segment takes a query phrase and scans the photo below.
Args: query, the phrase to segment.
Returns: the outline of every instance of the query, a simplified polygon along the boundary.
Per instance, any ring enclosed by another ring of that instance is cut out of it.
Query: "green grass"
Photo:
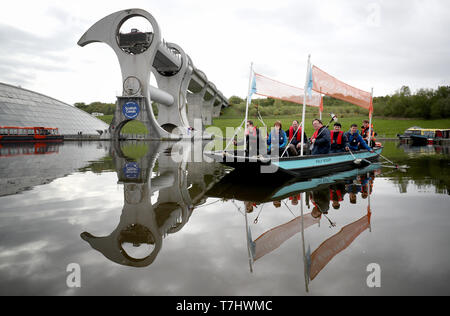
[[[419,126],[425,128],[450,128],[450,119],[429,120],[417,119],[380,118],[379,118],[375,117],[373,120],[375,130],[378,134],[378,138],[395,138],[397,134],[402,134],[408,128],[414,126]],[[234,115],[230,116],[226,115],[219,118],[215,118],[212,126],[218,127],[224,135],[227,127],[237,128],[243,122],[244,114],[239,117]],[[285,130],[289,127],[294,119],[301,121],[301,115],[291,115],[273,116],[263,117],[264,121],[268,126],[272,127],[276,120],[280,120]],[[122,129],[122,133],[129,134],[148,134],[148,131],[142,123],[138,121],[131,121]],[[351,124],[355,123],[361,126],[364,119],[367,119],[367,116],[358,116],[344,117],[336,111],[336,114],[339,118],[339,122],[342,124],[345,131],[349,129]],[[312,135],[313,131],[312,124],[312,120],[318,116],[315,112],[307,112],[306,119],[306,132],[308,137]],[[264,126],[255,115],[250,115],[249,119],[253,121],[258,127]],[[112,115],[106,115],[99,118],[108,124],[112,121]],[[323,120],[324,124],[329,123],[330,115],[323,113]]]
[[[121,133],[126,134],[139,134],[144,135],[148,134],[148,132],[145,126],[141,122],[137,121],[131,121],[125,125],[122,130]],[[113,118],[113,115],[104,115],[104,116],[97,117],[106,123],[110,124]]]

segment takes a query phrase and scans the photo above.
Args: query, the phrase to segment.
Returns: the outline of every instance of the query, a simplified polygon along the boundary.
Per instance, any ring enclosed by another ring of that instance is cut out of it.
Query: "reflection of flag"
[[[282,225],[276,227],[266,232],[259,237],[254,241],[254,259],[255,261],[267,254],[271,252],[279,247],[286,241],[301,231],[302,225],[302,217],[300,216],[289,222]],[[303,223],[305,229],[319,222],[321,219],[316,219],[311,216],[311,214],[307,214],[303,216]]]
[[[357,221],[344,227],[341,231],[324,242],[312,253],[309,271],[310,279],[313,280],[319,273],[336,255],[344,250],[364,231],[370,226],[370,213]]]

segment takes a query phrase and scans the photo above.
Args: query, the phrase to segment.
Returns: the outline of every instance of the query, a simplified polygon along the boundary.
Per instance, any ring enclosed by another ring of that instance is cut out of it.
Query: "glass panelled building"
[[[0,83],[0,126],[35,127],[45,127],[58,128],[61,135],[76,135],[81,132],[85,135],[99,135],[101,131],[107,130],[109,126],[106,123],[75,107],[41,94],[3,83]]]

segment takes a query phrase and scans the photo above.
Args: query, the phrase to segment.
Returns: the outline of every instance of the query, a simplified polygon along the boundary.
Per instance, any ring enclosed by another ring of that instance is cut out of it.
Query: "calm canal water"
[[[67,142],[61,145],[36,145],[0,148],[0,295],[11,295],[300,295],[450,295],[450,156],[448,147],[411,147],[393,142],[385,143],[384,157],[411,168],[403,171],[374,164],[363,170],[355,170],[306,181],[266,185],[234,173],[218,164],[183,161],[180,157],[190,152],[186,145],[169,143],[126,143],[120,148],[106,142]],[[302,212],[298,198],[306,199]]]

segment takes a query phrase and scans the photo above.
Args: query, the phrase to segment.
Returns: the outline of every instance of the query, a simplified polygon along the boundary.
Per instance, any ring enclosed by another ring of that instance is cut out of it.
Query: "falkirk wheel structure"
[[[167,141],[165,142],[148,142],[143,145],[149,147],[144,157],[138,159],[128,157],[123,153],[127,151],[121,148],[119,142],[115,142],[111,149],[111,153],[118,177],[118,183],[123,184],[124,190],[124,204],[118,225],[110,235],[99,237],[86,232],[81,233],[81,238],[111,261],[122,265],[136,267],[145,267],[152,264],[163,247],[164,238],[170,234],[174,234],[180,231],[188,222],[195,208],[205,203],[206,199],[205,193],[215,185],[224,175],[224,169],[216,164],[208,164],[196,162],[188,162],[193,154],[191,143],[181,141],[176,143]],[[175,153],[178,157],[174,160],[174,154],[170,153]],[[136,145],[144,143],[135,142]],[[130,146],[128,141],[125,146]]]
[[[203,130],[205,125],[211,125],[214,117],[218,117],[222,108],[228,106],[228,101],[213,83],[209,81],[204,73],[195,67],[191,59],[178,44],[163,41],[159,24],[149,12],[139,9],[130,9],[117,12],[103,18],[90,27],[77,43],[82,47],[90,43],[99,42],[105,43],[113,49],[117,56],[121,68],[123,87],[122,95],[117,97],[116,107],[113,119],[109,129],[110,137],[114,139],[119,139],[122,127],[131,120],[138,120],[145,125],[149,133],[149,139],[162,140],[169,140],[185,138],[203,138]],[[135,17],[143,18],[148,21],[151,27],[151,31],[141,31],[137,28],[122,32],[121,27]],[[156,78],[157,87],[150,85],[151,73]],[[152,102],[158,106],[158,114],[156,118],[152,108]]]

